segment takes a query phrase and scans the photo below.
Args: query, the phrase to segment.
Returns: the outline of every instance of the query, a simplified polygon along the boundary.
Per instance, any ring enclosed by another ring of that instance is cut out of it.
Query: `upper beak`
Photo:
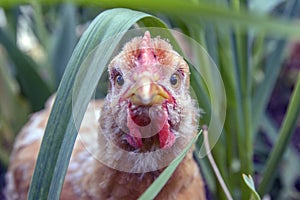
[[[169,94],[159,85],[156,83],[152,81],[150,77],[144,76],[146,77],[140,77],[132,88],[127,91],[125,95],[125,98],[130,98],[131,102],[136,105],[149,105],[160,104],[165,100],[170,98]]]

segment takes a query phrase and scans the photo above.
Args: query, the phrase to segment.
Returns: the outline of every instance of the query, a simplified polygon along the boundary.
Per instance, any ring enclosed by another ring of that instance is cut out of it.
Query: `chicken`
[[[187,64],[181,56],[173,50],[171,45],[165,40],[158,38],[152,38],[147,30],[143,37],[135,37],[123,47],[122,51],[111,61],[108,67],[110,85],[106,100],[94,100],[90,102],[79,131],[66,176],[60,199],[136,199],[146,190],[168,165],[186,146],[196,134],[199,114],[194,102],[189,93],[189,69]],[[6,177],[7,181],[6,194],[7,199],[26,199],[32,174],[43,134],[48,118],[53,100],[52,97],[46,105],[45,109],[32,115],[30,120],[17,137],[11,157],[10,164]],[[157,199],[205,199],[204,185],[197,165],[190,150],[156,198]]]

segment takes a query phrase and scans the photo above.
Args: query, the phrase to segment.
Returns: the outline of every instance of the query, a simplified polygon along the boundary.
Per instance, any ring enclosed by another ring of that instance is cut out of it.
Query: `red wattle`
[[[162,129],[159,133],[159,137],[160,145],[161,148],[166,148],[170,147],[174,144],[175,140],[175,134],[170,131],[170,127],[169,123],[165,123],[165,124]]]
[[[127,119],[127,126],[130,132],[127,138],[127,141],[131,146],[136,147],[142,147],[143,143],[142,142],[142,136],[138,127],[135,122],[134,123],[131,117],[130,110],[128,110]]]
[[[170,129],[170,125],[168,121],[168,117],[167,104],[162,104],[163,110],[158,111],[153,116],[153,110],[151,115],[148,107],[138,107],[132,108],[130,104],[127,111],[127,126],[129,130],[128,135],[126,139],[128,143],[132,146],[136,148],[140,148],[143,146],[143,142],[142,138],[146,138],[154,136],[156,133],[159,137],[160,148],[166,148],[170,147],[174,144],[175,140],[175,135]]]

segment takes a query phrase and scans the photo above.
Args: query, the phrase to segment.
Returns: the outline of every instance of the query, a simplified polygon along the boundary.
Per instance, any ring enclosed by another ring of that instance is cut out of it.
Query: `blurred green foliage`
[[[300,29],[292,19],[299,15],[300,2],[296,0],[271,0],[267,2],[256,0],[243,1],[235,0],[227,1],[223,0],[209,1],[192,0],[187,2],[166,0],[156,1],[135,1],[75,1],[75,4],[60,4],[56,1],[30,1],[30,5],[19,5],[27,1],[3,1],[0,4],[1,9],[0,16],[4,22],[0,26],[0,160],[2,167],[7,167],[9,155],[16,134],[28,119],[28,114],[41,109],[49,96],[57,90],[68,62],[79,37],[94,17],[105,9],[117,7],[125,7],[149,13],[162,19],[172,28],[177,28],[203,45],[218,66],[224,82],[227,98],[227,113],[224,129],[221,138],[213,150],[213,154],[232,195],[237,199],[245,199],[251,192],[242,178],[242,174],[251,174],[261,196],[267,193],[272,194],[278,189],[274,186],[272,179],[280,180],[281,186],[274,199],[291,198],[296,198],[300,196],[294,185],[296,178],[300,176],[300,172],[297,168],[300,164],[299,154],[289,145],[289,141],[299,118],[300,107],[298,101],[291,104],[281,129],[273,125],[273,120],[265,111],[276,82],[283,67],[283,60],[287,58],[288,52],[287,44],[296,38],[300,39],[299,33]],[[217,199],[224,198],[224,194],[213,173],[207,159],[198,160],[211,195]],[[207,91],[204,89],[202,94],[198,94],[199,105],[205,110],[210,111],[210,105]],[[31,49],[22,48],[19,42],[22,33],[26,32],[34,39],[25,42],[31,44]],[[274,146],[272,156],[267,158],[271,149],[266,142],[262,141],[266,134]],[[265,158],[261,164],[253,161],[254,154]],[[199,78],[196,74],[191,85],[200,85]],[[209,124],[209,112],[203,117],[203,122]],[[294,93],[293,100],[297,100],[300,95]],[[150,26],[150,20],[142,25]]]
[[[46,100],[56,90],[61,78],[67,62],[71,55],[77,41],[76,32],[77,19],[74,5],[64,5],[47,8],[42,9],[38,3],[32,6],[23,6],[1,9],[1,20],[3,24],[0,27],[0,95],[0,122],[1,144],[0,158],[3,166],[7,166],[9,153],[12,147],[13,140],[16,134],[28,119],[29,113],[42,109]],[[20,43],[25,43],[30,46],[24,49]],[[41,12],[32,11],[34,8]]]

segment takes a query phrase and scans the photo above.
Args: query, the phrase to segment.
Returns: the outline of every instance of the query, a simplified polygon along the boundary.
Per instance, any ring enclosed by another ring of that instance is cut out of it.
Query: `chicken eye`
[[[121,76],[120,74],[116,76],[115,81],[118,86],[122,86],[124,84],[124,80],[122,74]]]
[[[170,78],[170,82],[173,87],[178,87],[179,85],[180,79],[179,81],[180,78],[178,74],[179,73],[176,73],[172,74]]]

